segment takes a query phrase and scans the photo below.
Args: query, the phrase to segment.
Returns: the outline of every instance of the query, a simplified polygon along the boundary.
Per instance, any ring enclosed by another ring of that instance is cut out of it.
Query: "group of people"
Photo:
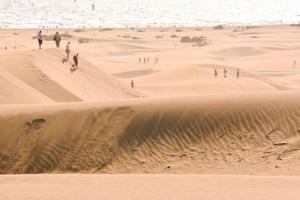
[[[226,68],[224,68],[223,71],[223,77],[226,78],[227,78],[227,72],[228,72]],[[239,78],[240,76],[240,70],[238,67],[236,73],[236,78]],[[218,77],[218,73],[217,69],[214,69],[214,75],[216,79]]]
[[[60,48],[60,45],[62,38],[58,31],[56,32],[53,38],[53,39],[55,42],[56,48]],[[70,44],[72,43],[68,42],[65,49],[66,56],[67,57],[63,59],[63,63],[68,61],[70,56],[71,51]],[[77,54],[74,54],[73,59],[74,64],[72,66],[71,70],[72,72],[78,69],[78,59],[79,53],[75,53]],[[43,38],[42,31],[39,31],[37,35],[38,42],[39,46],[39,49],[42,49],[43,42]],[[138,63],[141,64],[148,64],[150,61],[149,57],[139,57],[139,59]],[[226,68],[224,68],[223,71],[223,77],[226,78],[227,78],[227,72],[228,72]],[[237,68],[236,73],[236,78],[239,78],[240,76],[240,70],[241,69]],[[214,69],[214,75],[216,79],[218,76],[218,70],[216,69]],[[158,64],[159,59],[156,56],[154,63],[154,64]],[[135,86],[133,79],[131,82],[131,88],[134,88]],[[296,62],[294,59],[293,67],[295,70],[296,66]],[[7,50],[7,47],[5,47],[5,50]]]
[[[71,44],[69,40],[65,48],[66,58],[63,58],[62,63],[63,61],[63,63],[68,61],[70,56],[71,51],[70,44]],[[62,39],[61,34],[60,36],[59,32],[56,32],[53,38],[53,39],[55,42],[56,48],[60,48],[60,44]],[[74,54],[73,59],[74,64],[72,66],[71,70],[72,72],[77,70],[78,68],[78,59],[79,53],[75,53],[77,54]],[[37,35],[38,42],[39,46],[39,49],[42,49],[43,42],[43,38],[42,31],[39,31]]]
[[[150,61],[149,57],[145,58],[147,57],[141,58],[140,56],[139,59],[138,63],[141,64],[148,64]],[[155,60],[154,64],[158,64],[158,57],[156,57]]]

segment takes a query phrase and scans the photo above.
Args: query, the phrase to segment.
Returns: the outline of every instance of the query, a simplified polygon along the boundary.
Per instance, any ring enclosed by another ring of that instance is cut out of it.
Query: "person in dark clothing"
[[[56,33],[54,36],[54,40],[56,44],[56,47],[59,48],[60,46],[61,39],[61,35],[57,32]]]
[[[227,71],[224,67],[224,78],[227,78]]]
[[[73,58],[74,63],[73,67],[74,71],[78,69],[78,58],[79,54],[78,53],[74,55]]]
[[[238,67],[237,72],[237,78],[241,77],[240,76],[240,69]]]
[[[39,47],[40,50],[42,48],[43,40],[42,31],[39,31],[37,35],[37,36]]]
[[[217,69],[214,69],[214,75],[216,79],[218,75],[218,73]]]

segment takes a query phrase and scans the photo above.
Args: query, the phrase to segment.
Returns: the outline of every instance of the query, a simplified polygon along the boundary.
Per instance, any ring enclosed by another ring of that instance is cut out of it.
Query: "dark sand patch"
[[[130,78],[135,77],[142,76],[155,73],[159,71],[156,71],[152,69],[147,69],[143,70],[137,70],[124,72],[111,74],[114,76],[120,78]]]

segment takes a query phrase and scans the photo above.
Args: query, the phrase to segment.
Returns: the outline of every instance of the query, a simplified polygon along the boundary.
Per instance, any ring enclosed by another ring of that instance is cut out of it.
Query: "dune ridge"
[[[300,106],[295,93],[283,93],[281,97],[275,94],[266,94],[236,95],[232,97],[216,95],[202,97],[188,98],[147,100],[138,102],[127,101],[116,104],[71,104],[55,107],[51,105],[41,107],[37,106],[37,111],[27,110],[24,106],[20,109],[5,107],[1,107],[0,125],[1,129],[0,140],[0,173],[58,173],[62,172],[81,173],[196,173],[263,174],[300,174],[299,168],[300,132]]]
[[[124,84],[98,69],[83,58],[80,59],[80,68],[74,73],[70,73],[70,69],[72,65],[71,60],[63,65],[62,60],[65,56],[63,50],[59,49],[45,49],[41,50],[29,50],[13,52],[10,52],[0,58],[0,65],[1,69],[0,74],[2,85],[14,84],[10,87],[19,88],[19,93],[16,89],[8,92],[0,96],[0,102],[4,104],[13,103],[39,103],[62,102],[98,101],[101,101],[106,99],[139,97],[141,95],[134,91]],[[8,99],[14,99],[14,101],[8,101]],[[26,97],[21,99],[20,96]]]

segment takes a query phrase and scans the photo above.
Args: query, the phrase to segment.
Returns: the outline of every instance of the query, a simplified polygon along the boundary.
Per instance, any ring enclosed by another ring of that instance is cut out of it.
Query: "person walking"
[[[131,80],[131,88],[134,89],[135,85],[134,86],[134,82],[135,81]]]
[[[224,67],[224,75],[223,73],[225,79],[226,77],[227,79],[227,71]]]
[[[38,42],[39,46],[39,49],[42,49],[43,40],[42,31],[39,31],[37,35]]]
[[[70,42],[68,42],[66,46],[66,47],[65,51],[67,55],[66,60],[67,62],[69,60],[69,56],[71,51],[70,48]]]
[[[237,68],[237,78],[241,77],[240,76],[240,70],[241,69]]]
[[[295,70],[296,66],[296,60],[294,60],[294,64],[293,67]]]
[[[74,71],[78,69],[78,59],[79,53],[78,53],[74,55],[73,58],[74,63],[73,67]]]
[[[218,75],[217,69],[214,69],[214,75],[216,79]]]
[[[56,33],[54,36],[54,40],[56,44],[56,47],[59,48],[60,46],[61,39],[61,35],[57,32]]]

